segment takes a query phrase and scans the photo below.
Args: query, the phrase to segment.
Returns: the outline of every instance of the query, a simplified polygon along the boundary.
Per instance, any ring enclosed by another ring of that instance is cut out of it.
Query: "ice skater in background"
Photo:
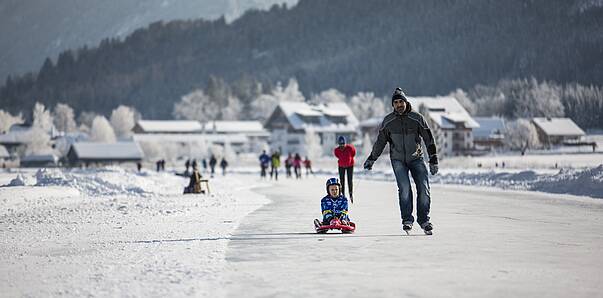
[[[343,136],[339,136],[337,141],[338,145],[334,150],[334,154],[338,160],[338,164],[339,178],[341,182],[341,191],[344,196],[345,194],[345,185],[346,173],[347,173],[349,196],[352,203],[354,202],[353,195],[353,173],[355,161],[354,159],[356,152],[355,147],[351,144],[347,144],[346,138]]]

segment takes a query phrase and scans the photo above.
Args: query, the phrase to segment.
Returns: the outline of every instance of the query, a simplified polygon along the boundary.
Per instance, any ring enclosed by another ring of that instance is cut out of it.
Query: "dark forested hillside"
[[[584,7],[580,1],[554,0],[375,0],[302,0],[291,9],[277,6],[268,11],[251,11],[229,25],[224,20],[208,21],[199,20],[156,23],[135,32],[123,40],[105,40],[96,48],[82,48],[62,53],[56,61],[47,60],[38,73],[8,78],[0,91],[0,107],[15,112],[31,108],[36,100],[52,105],[58,102],[68,103],[78,111],[89,110],[106,113],[119,104],[133,105],[147,118],[170,118],[173,104],[183,95],[205,85],[211,75],[233,81],[245,77],[268,83],[297,78],[303,91],[309,93],[335,88],[348,94],[359,91],[372,91],[378,94],[389,93],[394,86],[403,86],[411,95],[429,95],[446,93],[456,88],[468,88],[478,84],[495,84],[503,78],[533,77],[560,83],[603,84],[603,8],[598,6]]]

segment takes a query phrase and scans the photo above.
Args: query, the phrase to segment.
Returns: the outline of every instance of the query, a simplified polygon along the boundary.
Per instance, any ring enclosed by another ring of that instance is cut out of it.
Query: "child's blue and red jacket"
[[[349,221],[348,212],[348,202],[347,198],[342,195],[334,198],[328,195],[321,199],[321,206],[322,210],[323,220],[330,220],[334,216],[339,218],[344,219]]]

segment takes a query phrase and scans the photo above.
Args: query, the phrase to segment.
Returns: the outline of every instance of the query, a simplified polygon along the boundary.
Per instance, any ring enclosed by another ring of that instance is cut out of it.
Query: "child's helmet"
[[[329,178],[326,183],[326,188],[327,194],[329,194],[328,189],[329,186],[332,185],[339,185],[340,188],[341,186],[340,182],[338,178]]]

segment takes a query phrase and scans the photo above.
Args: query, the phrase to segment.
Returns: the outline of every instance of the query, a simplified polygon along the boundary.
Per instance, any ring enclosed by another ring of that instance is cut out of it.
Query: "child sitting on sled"
[[[329,225],[331,220],[337,218],[341,221],[342,224],[347,225],[349,224],[350,220],[348,216],[348,201],[346,197],[341,194],[341,185],[338,178],[329,178],[326,183],[327,196],[323,197],[321,201],[321,205],[323,218],[322,223],[318,220],[314,223],[317,225]]]

